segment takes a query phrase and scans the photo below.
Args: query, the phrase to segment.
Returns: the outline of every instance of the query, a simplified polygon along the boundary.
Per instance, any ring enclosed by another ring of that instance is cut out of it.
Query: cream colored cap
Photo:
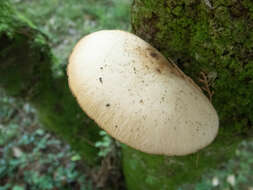
[[[99,126],[116,139],[134,148],[144,152],[154,154],[177,155],[184,155],[196,152],[211,143],[217,134],[219,123],[217,113],[208,99],[201,91],[196,84],[173,64],[169,62],[155,49],[149,44],[133,34],[127,32],[116,30],[105,30],[90,34],[79,41],[75,47],[70,57],[68,68],[69,85],[74,95],[82,108]]]

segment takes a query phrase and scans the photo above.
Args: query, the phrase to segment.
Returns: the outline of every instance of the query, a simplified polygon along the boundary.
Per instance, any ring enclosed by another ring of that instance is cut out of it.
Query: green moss
[[[177,189],[181,185],[185,183],[193,183],[202,176],[207,167],[214,167],[218,164],[228,159],[234,155],[234,151],[241,139],[238,137],[231,138],[230,136],[224,136],[222,137],[218,137],[211,145],[197,153],[186,156],[180,157],[172,157],[153,155],[146,154],[138,151],[126,146],[127,145],[122,145],[123,157],[123,169],[125,176],[128,189],[142,190],[149,189],[159,189],[163,190],[172,189]]]
[[[164,1],[162,0],[134,0],[132,19],[133,29],[136,34],[152,44],[166,56],[171,58],[190,76],[203,88],[203,84],[199,80],[203,71],[209,79],[209,87],[214,93],[212,101],[220,117],[220,128],[219,135],[213,144],[202,151],[192,155],[183,157],[170,157],[153,156],[144,154],[126,147],[123,148],[124,160],[124,171],[129,189],[174,189],[179,185],[186,182],[191,182],[198,178],[205,169],[210,167],[214,167],[219,163],[230,158],[237,144],[249,134],[253,124],[253,67],[252,63],[253,57],[253,15],[253,2],[249,0],[235,1],[221,0],[213,1],[212,8],[205,4],[205,1],[193,0]],[[198,166],[195,166],[194,162],[198,162]]]
[[[164,55],[172,57],[186,73],[192,77],[197,83],[200,76],[200,70],[208,74],[212,72],[217,73],[217,77],[210,87],[214,92],[213,103],[219,113],[221,122],[221,127],[228,126],[233,129],[234,124],[240,122],[243,118],[247,118],[249,123],[253,123],[251,111],[253,108],[253,104],[249,103],[253,101],[253,70],[251,65],[252,59],[253,37],[252,2],[246,0],[239,2],[235,2],[219,0],[213,4],[214,9],[211,9],[202,1],[193,0],[189,2],[184,0],[174,1],[169,1],[161,5],[161,1],[140,1],[136,0],[133,12],[133,23],[136,33],[143,38],[147,40],[163,52]],[[146,15],[146,12],[152,13],[156,17],[150,17],[150,14]],[[243,122],[242,126],[247,127]],[[142,26],[144,22],[146,26]]]
[[[47,37],[23,17],[18,14],[12,7],[10,7],[7,1],[0,1],[0,61],[0,87],[4,88],[9,95],[29,101],[36,109],[40,120],[46,128],[60,136],[65,140],[90,164],[95,164],[97,161],[97,149],[93,144],[100,139],[98,127],[83,113],[77,104],[68,87],[66,74],[60,77],[55,78],[51,68],[56,59],[52,54]]]

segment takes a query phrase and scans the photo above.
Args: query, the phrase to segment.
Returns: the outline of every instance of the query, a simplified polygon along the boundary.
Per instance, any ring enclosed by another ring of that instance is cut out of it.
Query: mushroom
[[[141,151],[152,154],[177,155],[184,155],[193,153],[205,147],[213,141],[217,134],[219,123],[217,113],[208,99],[202,92],[198,86],[175,65],[169,61],[160,53],[148,43],[133,34],[124,31],[116,30],[103,30],[88,35],[79,41],[75,47],[70,57],[67,71],[69,84],[71,90],[84,112],[109,134],[121,142]]]

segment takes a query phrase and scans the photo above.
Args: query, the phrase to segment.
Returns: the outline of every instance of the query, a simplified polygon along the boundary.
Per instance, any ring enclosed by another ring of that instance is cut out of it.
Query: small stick
[[[201,71],[200,73],[202,78],[203,79],[199,79],[199,80],[204,86],[201,88],[208,93],[209,99],[211,101],[212,101],[212,97],[214,93],[214,92],[210,90],[210,84],[208,78],[205,73]]]

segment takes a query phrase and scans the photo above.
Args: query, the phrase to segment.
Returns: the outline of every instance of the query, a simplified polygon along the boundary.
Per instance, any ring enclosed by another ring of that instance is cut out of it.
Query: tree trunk
[[[48,45],[48,40],[44,34],[9,6],[8,1],[0,1],[0,77],[0,87],[4,88],[8,95],[24,99],[32,104],[36,109],[40,120],[46,128],[54,132],[65,139],[73,148],[79,152],[86,162],[92,165],[97,162],[97,149],[93,144],[100,139],[98,132],[99,130],[95,123],[86,117],[77,104],[68,87],[66,74],[56,77],[51,68],[55,61]]]
[[[205,169],[217,166],[220,163],[230,158],[233,154],[237,144],[243,139],[252,135],[253,113],[253,36],[253,2],[249,0],[232,1],[228,0],[176,0],[134,0],[132,11],[132,20],[133,32],[150,43],[159,50],[166,56],[171,58],[177,65],[199,85],[211,100],[219,115],[220,121],[220,127],[219,134],[215,141],[205,149],[194,154],[182,157],[176,157],[158,156],[145,154],[132,149],[123,145],[123,169],[128,189],[132,190],[175,189],[180,185],[184,183],[190,183],[199,178],[203,173]]]

